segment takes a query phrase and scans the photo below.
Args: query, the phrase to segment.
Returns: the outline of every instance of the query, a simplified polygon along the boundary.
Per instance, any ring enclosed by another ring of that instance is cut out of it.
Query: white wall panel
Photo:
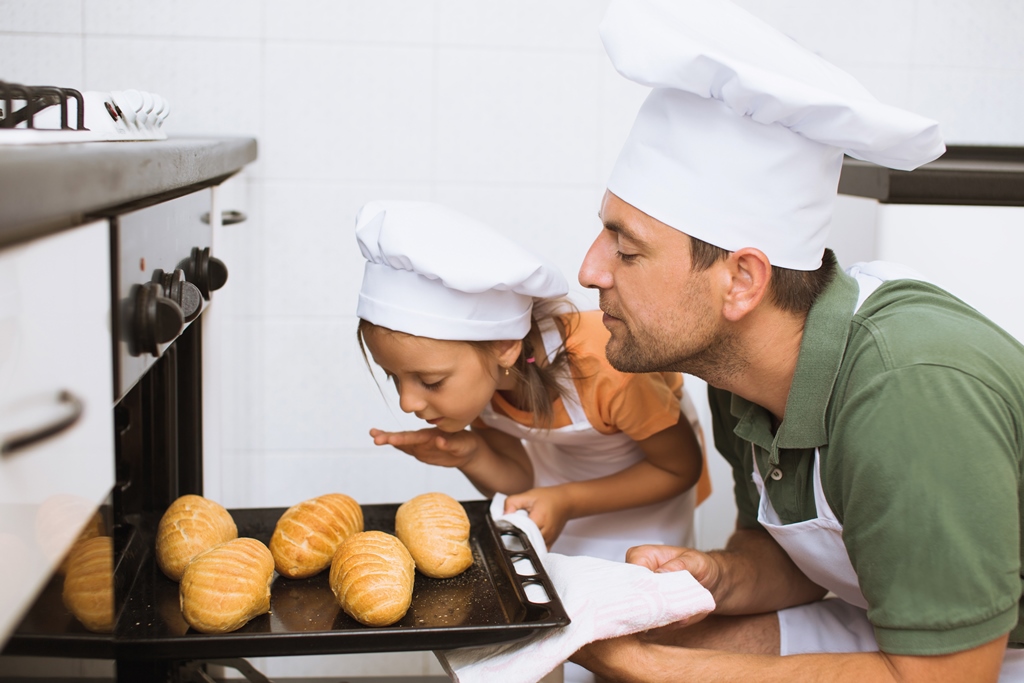
[[[394,45],[431,44],[435,38],[436,1],[430,0],[328,0],[268,0],[266,4],[266,38],[273,40],[295,40],[305,42],[326,42],[359,44],[374,43]]]

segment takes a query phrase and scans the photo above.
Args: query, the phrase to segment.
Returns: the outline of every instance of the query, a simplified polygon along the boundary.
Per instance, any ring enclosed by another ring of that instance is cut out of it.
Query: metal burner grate
[[[36,126],[35,118],[37,113],[50,107],[60,105],[60,129],[86,131],[84,98],[81,92],[75,89],[52,86],[32,86],[0,81],[0,99],[4,105],[0,113],[0,128],[15,128],[22,124],[33,130]],[[69,125],[69,103],[71,99],[75,100],[75,127]]]

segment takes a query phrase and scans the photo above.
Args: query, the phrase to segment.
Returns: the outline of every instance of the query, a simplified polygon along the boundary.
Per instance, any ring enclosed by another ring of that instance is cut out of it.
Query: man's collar
[[[731,413],[739,419],[735,432],[740,436],[772,451],[771,459],[776,461],[778,449],[814,448],[827,443],[826,414],[831,394],[845,350],[850,324],[858,294],[858,286],[855,279],[847,275],[837,265],[835,277],[811,308],[806,320],[797,363],[788,397],[783,421],[776,436],[772,437],[769,411],[734,394],[732,398]]]

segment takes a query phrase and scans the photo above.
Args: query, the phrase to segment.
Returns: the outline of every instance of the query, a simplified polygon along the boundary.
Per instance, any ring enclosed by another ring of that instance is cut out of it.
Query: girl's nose
[[[399,392],[399,401],[400,409],[406,413],[414,413],[422,409],[426,406],[426,402],[421,397],[418,392],[403,387]]]

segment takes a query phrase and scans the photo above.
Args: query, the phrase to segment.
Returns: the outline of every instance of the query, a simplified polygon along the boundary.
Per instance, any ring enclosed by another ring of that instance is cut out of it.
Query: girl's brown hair
[[[554,416],[552,396],[565,396],[559,378],[576,379],[572,355],[563,340],[551,358],[544,364],[538,361],[547,357],[544,347],[534,348],[533,339],[542,339],[539,323],[547,319],[560,320],[565,328],[565,337],[570,336],[579,316],[579,311],[568,298],[541,300],[535,303],[531,320],[531,330],[524,339],[521,353],[509,370],[516,378],[519,389],[517,395],[518,407],[534,416],[534,426],[543,429],[550,428]],[[365,345],[364,336],[371,328],[386,329],[360,318],[357,330],[357,340],[365,362],[372,367]],[[494,341],[465,341],[481,353],[489,357],[492,352]]]

